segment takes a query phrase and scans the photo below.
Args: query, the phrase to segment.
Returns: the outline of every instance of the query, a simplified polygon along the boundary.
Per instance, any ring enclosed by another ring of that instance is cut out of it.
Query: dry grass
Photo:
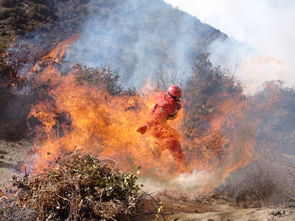
[[[294,170],[292,167],[288,167],[286,162],[283,162],[276,159],[260,156],[260,158],[241,170],[234,173],[228,179],[224,185],[217,190],[217,195],[224,195],[235,201],[238,206],[249,208],[250,207],[257,207],[280,204],[285,202],[294,197],[295,189]]]

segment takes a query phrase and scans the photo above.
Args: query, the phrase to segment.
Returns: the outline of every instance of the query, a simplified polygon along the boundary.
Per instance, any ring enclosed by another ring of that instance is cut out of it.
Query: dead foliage
[[[236,206],[247,208],[278,205],[284,203],[293,198],[294,194],[294,168],[293,163],[287,162],[285,158],[280,157],[276,152],[273,157],[270,153],[266,154],[259,153],[262,154],[255,161],[238,171],[231,174],[224,184],[216,189],[215,193],[220,196],[224,196],[234,202]]]
[[[123,173],[112,167],[111,164],[100,160],[90,155],[77,153],[74,153],[63,160],[58,160],[56,164],[43,172],[33,177],[26,176],[21,179],[14,177],[14,184],[19,190],[18,196],[20,203],[23,207],[35,210],[38,214],[38,220],[99,220],[103,219],[108,220],[122,219],[122,217],[128,217],[135,213],[135,209],[143,195],[140,190],[140,186],[136,184],[137,176],[132,173]]]

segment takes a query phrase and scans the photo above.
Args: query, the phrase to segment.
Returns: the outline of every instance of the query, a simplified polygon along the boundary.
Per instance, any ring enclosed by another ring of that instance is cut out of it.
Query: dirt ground
[[[4,188],[4,186],[11,184],[11,179],[13,175],[21,174],[20,173],[20,168],[23,166],[25,161],[30,153],[32,145],[29,141],[24,140],[16,142],[9,142],[0,140],[0,189]]]
[[[178,199],[161,195],[159,196],[160,200],[164,203],[165,207],[165,218],[160,217],[159,220],[164,221],[276,221],[295,221],[295,205],[283,205],[279,207],[259,208],[241,209],[236,207],[232,205],[227,201],[223,199],[205,199],[198,201]],[[150,221],[154,220],[153,218],[144,216],[137,220]]]
[[[204,221],[202,220],[211,221],[270,221],[274,220],[281,221],[291,221],[295,220],[295,210],[288,208],[262,208],[260,209],[254,208],[252,209],[233,209],[226,211],[209,212],[203,213],[180,213],[171,215],[166,217],[166,221]]]
[[[165,208],[164,210],[165,218],[161,217],[157,220],[176,221],[203,221],[201,220],[210,221],[233,221],[235,220],[242,221],[246,220],[251,221],[270,221],[274,220],[283,221],[291,221],[295,220],[295,204],[269,208],[262,208],[240,209],[231,204],[225,200],[221,199],[213,199],[191,200],[183,198],[177,198],[171,197],[166,194],[161,194],[155,197],[164,203]],[[6,185],[7,186],[11,185],[11,179],[13,175],[21,174],[20,169],[24,164],[24,162],[32,153],[32,143],[28,141],[11,142],[1,141],[0,139],[0,194]],[[134,220],[143,221],[148,221],[155,220],[154,216],[146,215],[136,216]]]

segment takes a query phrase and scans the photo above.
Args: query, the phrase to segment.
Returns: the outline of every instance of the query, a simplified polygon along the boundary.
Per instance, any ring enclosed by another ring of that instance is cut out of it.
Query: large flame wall
[[[74,39],[70,39],[58,45],[48,56],[41,59],[48,61],[39,74],[36,81],[40,84],[45,83],[49,84],[49,98],[39,102],[32,108],[30,116],[38,119],[42,123],[36,129],[36,144],[35,149],[38,156],[34,163],[34,168],[37,172],[44,168],[58,157],[76,150],[92,153],[104,159],[110,159],[117,163],[122,170],[136,170],[139,165],[143,177],[155,177],[160,180],[171,180],[178,176],[177,167],[170,153],[166,150],[160,155],[155,155],[153,150],[155,146],[155,139],[150,133],[142,135],[135,130],[150,119],[149,110],[154,103],[154,88],[148,83],[137,95],[111,96],[104,87],[94,87],[88,84],[79,84],[75,79],[75,68],[65,75],[60,73],[58,66],[66,49]],[[250,162],[253,156],[253,148],[255,144],[255,127],[257,122],[248,118],[246,112],[248,107],[247,102],[239,97],[228,97],[217,107],[220,114],[211,121],[212,127],[210,133],[205,136],[194,139],[188,139],[183,131],[183,121],[185,109],[181,111],[177,119],[168,123],[179,132],[186,159],[186,168],[183,174],[192,174],[197,171],[207,171],[211,176],[194,182],[202,182],[204,192],[210,191],[224,180],[232,172]],[[201,151],[213,140],[220,143],[221,149]],[[58,116],[62,114],[66,120],[62,121],[58,120]],[[225,133],[223,128],[230,128]],[[32,70],[36,71],[38,64]]]

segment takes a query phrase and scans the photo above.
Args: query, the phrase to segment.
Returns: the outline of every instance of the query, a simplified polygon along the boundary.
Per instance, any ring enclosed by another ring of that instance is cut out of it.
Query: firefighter
[[[156,98],[156,102],[151,110],[151,119],[144,125],[138,128],[137,132],[144,134],[149,130],[153,136],[157,139],[156,143],[158,154],[160,155],[162,151],[167,149],[172,155],[179,165],[180,166],[184,165],[184,155],[181,146],[179,142],[179,136],[176,130],[172,128],[167,124],[167,120],[172,120],[177,116],[177,112],[181,109],[181,105],[180,100],[182,93],[180,87],[176,85],[173,85],[168,88],[166,92],[160,92]]]

